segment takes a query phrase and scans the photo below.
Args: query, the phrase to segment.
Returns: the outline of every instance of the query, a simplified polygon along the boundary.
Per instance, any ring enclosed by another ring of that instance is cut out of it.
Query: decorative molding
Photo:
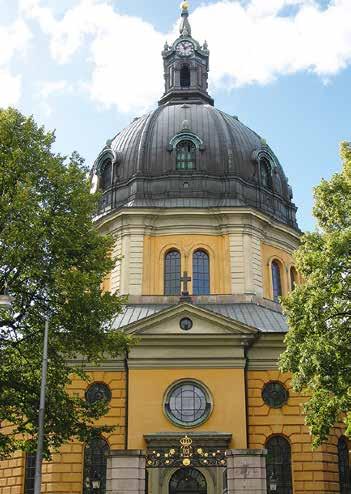
[[[203,151],[206,149],[205,148],[203,140],[189,129],[187,129],[183,128],[183,130],[175,135],[170,141],[168,147],[168,151],[171,152],[176,149],[176,146],[182,141],[186,140],[190,140],[195,145],[197,150]]]

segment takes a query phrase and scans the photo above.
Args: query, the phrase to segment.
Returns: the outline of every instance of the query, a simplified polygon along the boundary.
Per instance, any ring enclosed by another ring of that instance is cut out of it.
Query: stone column
[[[145,452],[138,450],[116,450],[111,452],[107,464],[107,483],[106,494],[145,494]]]
[[[267,494],[266,479],[266,450],[255,450],[245,449],[241,450],[230,450],[226,452],[227,462],[227,494]]]

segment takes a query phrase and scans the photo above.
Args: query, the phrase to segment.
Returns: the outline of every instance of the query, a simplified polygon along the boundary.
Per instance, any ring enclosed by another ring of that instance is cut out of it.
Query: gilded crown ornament
[[[186,0],[182,2],[181,5],[181,9],[184,10],[188,10],[190,6],[189,2],[190,1]]]
[[[193,442],[191,438],[190,439],[187,435],[180,440],[180,445],[181,443],[182,447],[187,447],[191,446],[192,442]]]

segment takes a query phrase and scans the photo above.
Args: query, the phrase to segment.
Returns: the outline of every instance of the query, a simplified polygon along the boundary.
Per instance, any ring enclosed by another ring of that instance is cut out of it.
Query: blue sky
[[[264,137],[280,159],[294,191],[294,199],[299,208],[298,219],[302,230],[314,229],[312,214],[312,190],[322,177],[327,178],[340,169],[338,153],[340,140],[351,140],[350,126],[351,122],[351,0],[242,0],[201,2],[193,0],[191,4],[191,19],[194,37],[201,42],[207,39],[211,53],[211,72],[210,87],[216,106],[233,115]],[[49,129],[56,129],[58,151],[69,155],[74,148],[91,164],[106,141],[137,116],[154,107],[163,89],[161,50],[166,39],[170,42],[176,38],[180,1],[101,0],[0,0],[0,106],[12,105],[35,118]]]

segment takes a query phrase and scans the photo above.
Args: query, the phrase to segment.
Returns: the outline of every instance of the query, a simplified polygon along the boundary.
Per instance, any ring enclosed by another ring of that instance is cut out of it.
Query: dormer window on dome
[[[112,168],[112,162],[111,158],[106,158],[103,162],[101,166],[101,171],[100,186],[103,191],[106,190],[111,187],[112,183],[112,175],[113,177]]]
[[[192,141],[188,140],[184,140],[179,142],[176,147],[176,170],[190,170],[195,169],[196,159],[196,146]]]
[[[261,157],[260,162],[260,174],[261,182],[262,186],[268,189],[272,189],[272,168],[269,160],[265,157]]]

